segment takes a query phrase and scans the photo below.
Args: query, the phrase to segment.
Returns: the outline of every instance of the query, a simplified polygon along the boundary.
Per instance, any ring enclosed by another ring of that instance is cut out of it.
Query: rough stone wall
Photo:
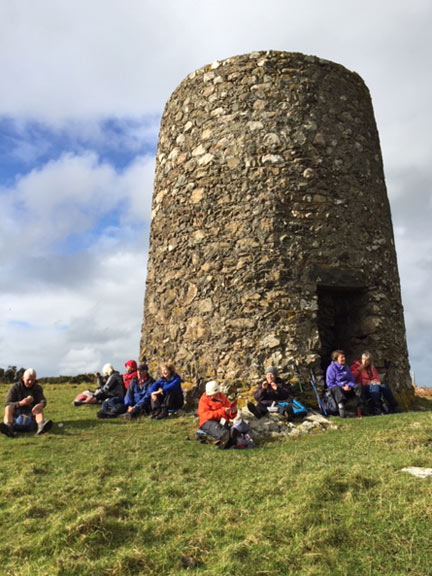
[[[369,93],[360,77],[339,65],[299,53],[257,52],[217,62],[190,74],[173,93],[166,106],[162,120],[157,155],[141,356],[151,362],[173,359],[184,377],[198,383],[212,377],[242,387],[254,384],[270,363],[287,375],[294,364],[325,369],[331,348],[344,347],[351,362],[366,348],[375,354],[377,367],[383,372],[387,361],[394,363],[392,387],[404,404],[409,403],[412,394],[395,249],[378,136]]]

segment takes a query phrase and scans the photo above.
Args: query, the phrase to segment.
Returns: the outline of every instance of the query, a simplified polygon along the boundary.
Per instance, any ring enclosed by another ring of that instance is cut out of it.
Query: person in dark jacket
[[[152,414],[152,418],[161,419],[168,417],[169,410],[175,410],[179,409],[183,406],[184,400],[180,377],[176,372],[173,364],[163,364],[160,368],[161,377],[151,386],[150,391]]]
[[[98,373],[96,373],[98,388],[95,393],[87,397],[84,403],[91,404],[100,403],[109,398],[119,398],[122,403],[125,395],[125,389],[122,377],[114,368],[111,364],[108,363],[103,366],[102,372],[103,376]]]
[[[133,419],[145,414],[149,414],[151,410],[151,402],[150,389],[154,381],[148,371],[148,365],[143,363],[138,365],[137,378],[131,381],[129,388],[124,399],[124,403],[127,408],[127,412],[122,417],[127,420]]]
[[[271,405],[288,400],[290,396],[290,392],[283,382],[279,377],[275,368],[271,367],[266,370],[265,378],[258,387],[254,395],[257,405],[250,402],[247,405],[248,410],[258,418],[260,418],[268,413],[268,409]],[[282,414],[286,408],[279,407]]]
[[[357,412],[357,416],[361,417],[365,409],[365,393],[362,387],[356,383],[353,375],[349,367],[346,363],[346,357],[343,350],[334,350],[331,356],[332,361],[327,369],[326,376],[326,384],[334,398],[338,406],[339,416],[343,418],[346,416],[345,408],[345,404],[348,399],[353,398]]]
[[[15,431],[29,431],[37,427],[37,435],[42,434],[48,431],[52,426],[52,421],[44,419],[44,409],[47,403],[42,388],[36,381],[37,376],[34,369],[29,368],[25,371],[21,380],[12,385],[7,394],[5,405],[4,423],[0,423],[0,431],[7,436],[12,437],[15,435]]]

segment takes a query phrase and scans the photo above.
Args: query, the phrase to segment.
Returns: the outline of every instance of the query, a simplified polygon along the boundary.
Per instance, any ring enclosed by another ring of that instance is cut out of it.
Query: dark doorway
[[[321,344],[321,367],[324,373],[331,360],[331,352],[336,349],[344,349],[348,362],[352,362],[359,353],[366,345],[367,336],[361,333],[361,321],[365,307],[365,291],[357,289],[317,287],[318,301],[318,328]]]

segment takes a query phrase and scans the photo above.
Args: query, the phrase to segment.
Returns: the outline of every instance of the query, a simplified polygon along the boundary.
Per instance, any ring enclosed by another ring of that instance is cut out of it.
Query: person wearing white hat
[[[218,440],[218,447],[221,449],[229,448],[235,441],[235,431],[229,427],[229,421],[236,417],[237,411],[236,401],[232,402],[221,392],[220,386],[217,382],[212,380],[206,383],[205,390],[200,399],[198,409],[200,429],[207,434]]]

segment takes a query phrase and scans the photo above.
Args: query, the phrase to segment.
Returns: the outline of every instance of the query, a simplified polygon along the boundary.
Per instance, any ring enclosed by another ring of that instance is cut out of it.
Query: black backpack
[[[328,415],[338,415],[339,411],[337,403],[333,396],[330,389],[327,388],[323,393],[323,396],[322,401],[326,410]]]

